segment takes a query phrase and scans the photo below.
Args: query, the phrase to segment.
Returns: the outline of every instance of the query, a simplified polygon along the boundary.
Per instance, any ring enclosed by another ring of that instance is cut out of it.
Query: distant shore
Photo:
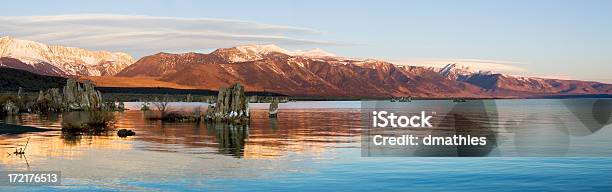
[[[109,97],[135,97],[146,95],[157,95],[184,96],[188,95],[195,96],[216,96],[219,92],[216,90],[202,89],[180,89],[157,87],[97,87],[96,89],[100,90],[106,98]],[[612,94],[556,94],[552,95],[548,94],[539,94],[539,95],[507,97],[464,97],[460,96],[440,97],[421,97],[401,96],[404,97],[409,97],[414,100],[450,100],[459,98],[471,100],[490,99],[556,99],[579,98],[612,98]],[[283,97],[287,97],[291,100],[298,101],[344,101],[367,100],[389,100],[394,96],[303,96],[287,95],[273,92],[247,91],[244,93],[248,96]]]
[[[130,102],[145,100],[154,98],[169,97],[175,101],[182,101],[188,97],[206,97],[217,96],[218,90],[200,89],[181,89],[158,87],[95,87],[102,93],[105,100],[113,101]],[[503,99],[565,99],[588,98],[612,98],[612,94],[555,94],[553,95],[543,94],[538,95],[498,97],[463,97],[459,96],[453,97],[420,97],[402,96],[414,100],[451,100],[455,99],[476,100]],[[393,96],[292,96],[271,92],[256,92],[248,91],[244,93],[248,96],[269,97],[285,97],[292,101],[348,101],[371,100],[390,100]],[[12,95],[17,93],[9,90],[3,90],[0,95]],[[38,92],[30,92],[26,95],[37,96]]]

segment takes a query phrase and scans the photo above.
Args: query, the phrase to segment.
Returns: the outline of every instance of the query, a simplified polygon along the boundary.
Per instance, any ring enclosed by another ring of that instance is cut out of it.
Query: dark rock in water
[[[269,110],[269,117],[277,117],[279,101],[276,99],[275,99],[270,103]]]
[[[467,100],[463,98],[457,98],[453,99],[453,102],[459,103],[462,102],[466,102]]]
[[[250,117],[249,110],[248,101],[244,93],[245,92],[244,87],[237,83],[228,88],[221,88],[219,91],[216,103],[209,105],[206,115],[205,119],[206,121],[217,122],[242,123],[248,122]]]
[[[119,137],[123,137],[134,136],[135,134],[135,132],[131,130],[123,129],[119,129],[121,130],[118,130],[117,134]]]

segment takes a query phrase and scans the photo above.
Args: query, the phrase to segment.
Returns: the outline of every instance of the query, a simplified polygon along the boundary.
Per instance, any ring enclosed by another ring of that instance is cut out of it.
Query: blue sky
[[[23,1],[5,2],[0,13],[0,35],[7,35],[54,44],[128,52],[137,57],[162,51],[172,52],[195,51],[206,52],[218,47],[226,47],[238,44],[273,43],[289,50],[319,48],[342,56],[385,59],[399,64],[436,65],[452,62],[519,75],[567,78],[612,82],[612,53],[612,1],[541,1],[95,1]],[[31,24],[41,20],[50,25]],[[47,16],[38,19],[31,16]],[[79,21],[73,18],[88,18]],[[116,17],[122,18],[117,22]]]

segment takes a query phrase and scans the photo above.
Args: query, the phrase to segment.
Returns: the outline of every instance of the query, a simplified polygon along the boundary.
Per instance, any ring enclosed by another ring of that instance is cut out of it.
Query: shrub
[[[78,123],[62,122],[62,132],[73,133],[99,133],[110,130],[112,129],[112,125],[115,120],[113,113],[108,111],[89,111],[89,117],[86,122]]]
[[[199,122],[200,120],[200,116],[184,114],[177,112],[166,112],[168,113],[164,113],[159,116],[151,116],[146,118],[149,120],[160,120],[166,122]]]
[[[86,124],[91,127],[96,127],[105,128],[109,127],[111,123],[114,123],[115,119],[115,117],[112,112],[106,111],[91,111],[90,113],[89,120]]]
[[[149,105],[151,104],[149,102],[145,102],[141,104],[143,105],[142,106],[140,110],[143,111],[149,111],[150,109]]]

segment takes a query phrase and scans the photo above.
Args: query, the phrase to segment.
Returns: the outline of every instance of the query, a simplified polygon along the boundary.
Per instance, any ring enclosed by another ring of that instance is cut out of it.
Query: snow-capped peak
[[[319,48],[304,51],[304,50],[289,51],[278,46],[273,44],[256,45],[250,44],[252,45],[244,45],[238,46],[231,48],[225,48],[219,49],[213,52],[215,54],[220,55],[227,59],[231,62],[242,62],[260,60],[266,56],[273,53],[279,53],[291,56],[299,57],[316,58],[321,58],[336,57],[336,55],[325,51]]]
[[[264,55],[272,53],[281,53],[292,56],[313,57],[319,58],[320,57],[335,57],[336,55],[325,51],[319,48],[315,48],[310,50],[300,50],[290,51],[273,44],[265,44],[263,45],[245,45],[234,47],[238,50],[243,53],[254,53],[260,55]]]
[[[0,57],[6,57],[13,58],[30,65],[36,65],[42,63],[46,63],[54,66],[62,70],[64,74],[73,75],[99,76],[106,75],[113,75],[134,62],[133,58],[129,55],[125,53],[115,53],[104,51],[91,51],[79,48],[58,46],[54,45],[50,46],[34,41],[17,39],[9,36],[0,37]]]
[[[13,37],[7,36],[0,38],[0,57],[9,57],[19,59],[23,62],[30,64],[41,62],[46,62],[46,60],[42,54],[44,52],[50,52],[50,48],[43,44],[37,42],[26,40],[22,40],[13,38]]]
[[[479,74],[492,74],[492,72],[490,71],[474,70],[470,68],[470,67],[466,65],[462,65],[455,63],[452,63],[448,64],[444,67],[439,69],[438,72],[443,76],[449,79],[455,80],[459,80],[472,75]]]
[[[5,37],[0,37],[0,41],[3,41],[15,39],[13,37],[9,36],[3,36]]]
[[[458,67],[456,63],[450,63],[452,64],[448,64],[444,67],[439,70],[439,73],[444,76],[447,77],[452,74],[455,73],[460,72],[458,73],[468,72],[468,73],[470,72],[469,67],[465,66],[462,66]]]
[[[267,44],[263,45],[244,45],[235,47],[235,48],[243,53],[253,53],[261,55],[264,55],[269,54],[275,52],[280,53],[289,54],[290,52],[277,46],[278,45],[270,44]]]
[[[444,67],[442,68],[437,72],[443,76],[447,78],[455,80],[463,76],[469,75],[475,73],[469,67],[469,66],[458,65],[455,63],[450,63],[452,64],[448,64]]]
[[[319,48],[315,48],[315,49],[305,51],[301,50],[297,50],[290,53],[290,55],[296,56],[311,57],[315,58],[330,57],[336,57],[336,55],[325,51]]]

